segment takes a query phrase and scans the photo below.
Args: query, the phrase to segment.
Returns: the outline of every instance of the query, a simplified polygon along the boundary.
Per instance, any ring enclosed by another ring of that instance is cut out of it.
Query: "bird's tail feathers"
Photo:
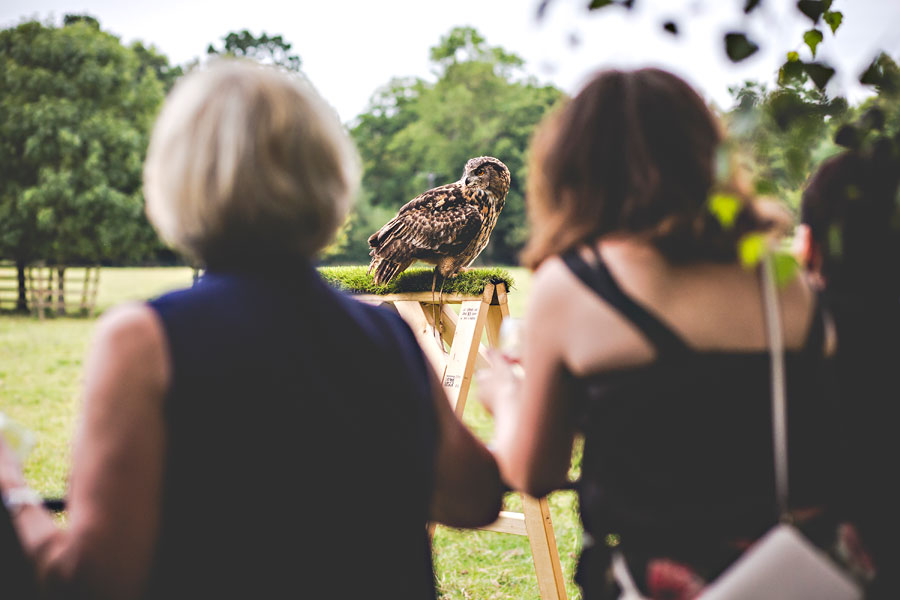
[[[381,285],[390,282],[398,273],[404,269],[406,265],[386,259],[380,258],[375,258],[370,265],[367,273],[374,269],[374,284]]]

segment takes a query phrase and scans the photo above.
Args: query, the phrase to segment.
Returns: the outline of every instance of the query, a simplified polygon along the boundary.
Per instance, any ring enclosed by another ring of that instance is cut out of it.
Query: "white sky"
[[[614,6],[589,14],[584,7],[588,0],[552,0],[543,22],[535,19],[537,0],[296,0],[290,3],[267,0],[155,0],[149,3],[123,0],[1,0],[0,27],[12,26],[27,18],[50,19],[59,25],[65,13],[86,13],[98,18],[103,29],[119,36],[125,44],[137,40],[154,45],[178,65],[203,56],[209,43],[220,45],[222,37],[231,30],[249,29],[253,33],[282,34],[301,58],[303,70],[346,122],[365,110],[372,92],[395,76],[431,77],[428,50],[455,25],[472,25],[491,43],[524,57],[528,72],[573,94],[593,71],[602,67],[662,66],[686,78],[705,96],[723,108],[731,105],[727,87],[747,79],[772,80],[787,50],[798,50],[805,59],[809,52],[800,40],[812,23],[796,11],[794,0],[765,0],[749,21],[743,22],[743,0],[638,0],[632,12]],[[833,9],[844,12],[844,23],[834,38],[824,22],[825,38],[818,56],[836,65],[844,80],[835,79],[829,91],[845,93],[854,101],[866,94],[854,81],[880,47],[900,56],[900,0],[834,0]],[[725,58],[721,38],[726,31],[745,28],[763,49],[736,67]],[[662,31],[662,22],[671,19],[678,23],[681,35],[674,37]],[[581,42],[575,46],[568,41],[574,34]]]

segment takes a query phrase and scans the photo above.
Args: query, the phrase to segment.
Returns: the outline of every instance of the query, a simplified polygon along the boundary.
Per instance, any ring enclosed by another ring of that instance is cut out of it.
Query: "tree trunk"
[[[28,306],[26,288],[26,282],[25,271],[26,265],[25,261],[16,260],[17,278],[17,283],[18,293],[16,305],[16,311],[26,313],[28,312]]]
[[[65,315],[66,312],[65,307],[65,267],[59,267],[57,271],[58,279],[57,315]]]

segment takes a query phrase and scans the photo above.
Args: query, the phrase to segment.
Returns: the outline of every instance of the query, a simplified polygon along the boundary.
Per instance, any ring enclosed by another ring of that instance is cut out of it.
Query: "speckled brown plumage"
[[[395,217],[369,238],[371,261],[368,272],[374,271],[375,284],[385,284],[417,260],[434,264],[436,273],[445,278],[456,275],[460,269],[469,266],[486,246],[503,206],[510,184],[510,174],[508,168],[496,158],[484,156],[470,159],[465,166],[462,178],[456,182],[431,189],[416,197],[401,208]]]

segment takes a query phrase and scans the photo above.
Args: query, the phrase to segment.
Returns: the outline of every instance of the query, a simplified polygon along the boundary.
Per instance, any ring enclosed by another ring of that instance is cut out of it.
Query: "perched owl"
[[[404,205],[394,217],[378,231],[369,237],[371,261],[368,272],[374,271],[375,284],[385,284],[417,260],[435,264],[435,274],[445,278],[456,275],[460,269],[470,265],[486,246],[504,204],[510,185],[510,171],[499,159],[485,156],[469,159],[459,181],[428,190]]]

